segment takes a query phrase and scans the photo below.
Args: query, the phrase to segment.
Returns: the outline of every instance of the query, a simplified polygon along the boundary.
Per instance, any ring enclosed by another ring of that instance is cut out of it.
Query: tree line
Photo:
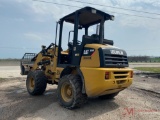
[[[160,62],[160,57],[156,57],[146,56],[128,56],[128,61],[131,62]]]

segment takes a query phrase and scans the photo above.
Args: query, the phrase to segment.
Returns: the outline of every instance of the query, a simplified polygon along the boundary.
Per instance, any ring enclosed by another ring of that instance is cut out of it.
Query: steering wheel
[[[77,44],[80,45],[81,43],[81,41],[77,40]]]

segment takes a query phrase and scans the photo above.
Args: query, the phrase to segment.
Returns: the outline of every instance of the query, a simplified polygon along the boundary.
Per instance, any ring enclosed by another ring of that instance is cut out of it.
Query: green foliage
[[[0,61],[20,61],[20,59],[12,59],[8,58],[10,59],[0,59]]]
[[[140,62],[153,63],[159,63],[160,61],[160,57],[156,57],[146,56],[128,56],[128,61],[132,63],[133,61],[133,63],[135,62],[142,63]]]
[[[0,80],[4,80],[4,78],[0,78]]]
[[[155,73],[160,73],[160,67],[136,67],[133,69],[136,69],[142,71],[147,71]]]
[[[160,57],[155,57],[157,58],[150,58],[150,61],[153,62],[160,62]]]

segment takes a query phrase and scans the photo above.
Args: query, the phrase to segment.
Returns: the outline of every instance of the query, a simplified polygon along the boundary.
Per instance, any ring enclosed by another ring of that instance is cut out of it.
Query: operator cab
[[[69,65],[75,66],[79,66],[80,65],[80,61],[83,53],[84,46],[87,44],[95,44],[93,43],[100,44],[108,44],[113,45],[113,41],[104,39],[104,24],[106,20],[113,20],[114,18],[114,16],[98,10],[94,8],[90,7],[85,7],[62,18],[58,22],[60,26],[59,33],[58,53],[58,62],[57,66],[61,67],[65,67]],[[66,51],[62,51],[61,49],[62,43],[62,38],[63,26],[64,22],[70,23],[74,25],[74,30],[70,31],[68,37],[68,48]],[[95,33],[97,34],[88,35],[88,31],[89,27],[94,25],[98,25],[99,23],[99,32]],[[82,39],[82,42],[78,41],[78,37],[79,29],[84,29],[85,32],[81,39]],[[73,41],[70,40],[70,36],[71,32],[73,35]],[[56,41],[55,42],[56,44]]]

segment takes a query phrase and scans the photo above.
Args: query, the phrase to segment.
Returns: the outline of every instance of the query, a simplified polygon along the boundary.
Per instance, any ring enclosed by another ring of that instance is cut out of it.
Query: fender
[[[77,70],[78,74],[79,75],[80,75],[82,82],[82,93],[86,93],[85,86],[85,80],[83,74],[80,69],[80,68],[75,69]]]
[[[60,74],[60,78],[62,78],[62,76],[66,75],[71,73],[73,68],[68,66],[64,68]]]
[[[82,83],[82,93],[86,93],[85,86],[85,82],[83,74],[80,69],[79,67],[72,67],[66,66],[68,67],[64,68],[60,75],[60,78],[65,75],[73,73],[71,72],[75,70],[80,77],[81,77]]]

